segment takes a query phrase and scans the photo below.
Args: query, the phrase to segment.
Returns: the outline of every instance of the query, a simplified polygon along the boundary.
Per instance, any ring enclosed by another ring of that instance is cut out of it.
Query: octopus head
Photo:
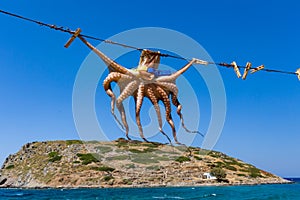
[[[140,56],[139,67],[143,67],[158,69],[158,67],[160,63],[160,52],[155,52],[145,49],[144,49],[141,54]]]

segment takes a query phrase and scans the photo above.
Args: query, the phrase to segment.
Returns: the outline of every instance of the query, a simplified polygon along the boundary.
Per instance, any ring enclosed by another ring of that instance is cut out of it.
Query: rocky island
[[[129,141],[122,139],[109,142],[103,142],[93,141],[85,142],[78,140],[35,142],[24,145],[20,151],[7,157],[0,171],[0,187],[43,188],[90,188],[113,187],[150,187],[173,186],[229,185],[256,184],[287,183],[290,182],[265,171],[259,169],[238,159],[230,157],[220,152],[214,151],[210,151],[193,147],[173,146],[157,143],[147,143],[139,141]]]

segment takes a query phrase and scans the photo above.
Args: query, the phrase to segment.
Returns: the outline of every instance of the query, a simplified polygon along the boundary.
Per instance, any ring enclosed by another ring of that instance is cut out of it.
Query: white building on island
[[[214,180],[217,179],[215,176],[213,176],[208,172],[204,173],[203,174],[203,178],[206,179]]]

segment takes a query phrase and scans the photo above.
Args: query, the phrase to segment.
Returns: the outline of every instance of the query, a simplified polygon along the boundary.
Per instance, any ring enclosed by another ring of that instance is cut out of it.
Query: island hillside
[[[235,184],[233,185],[248,184],[287,183],[288,181],[236,159],[219,152],[200,149],[200,148],[180,146],[173,146],[157,143],[148,143],[137,141],[129,141],[122,139],[109,142],[98,142],[96,141],[84,142],[78,140],[35,142],[24,145],[20,151],[7,157],[0,171],[0,187],[44,188],[51,187],[55,188],[100,187],[145,187],[168,186],[191,186]]]

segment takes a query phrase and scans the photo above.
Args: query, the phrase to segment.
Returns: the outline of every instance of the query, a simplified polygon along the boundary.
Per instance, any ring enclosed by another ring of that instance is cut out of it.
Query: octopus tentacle
[[[80,35],[78,36],[82,41],[84,43],[93,51],[99,56],[108,67],[110,70],[111,71],[115,71],[119,72],[123,74],[130,74],[130,71],[126,68],[117,63],[108,57],[103,53],[92,45],[86,40],[81,36]]]
[[[195,59],[192,60],[179,70],[177,71],[173,74],[169,76],[163,76],[159,77],[156,79],[157,81],[166,82],[173,82],[182,74],[192,66],[192,64],[196,63],[195,62]]]
[[[126,133],[126,137],[130,140],[129,135],[128,137],[129,129],[126,117],[126,115],[123,104],[122,102],[127,98],[132,95],[134,94],[132,93],[136,90],[138,83],[136,80],[131,82],[122,90],[120,95],[117,99],[116,101],[116,105],[120,113],[123,125],[124,125]]]
[[[204,137],[204,136],[201,132],[194,130],[196,131],[192,131],[188,129],[185,125],[183,117],[183,116],[182,112],[181,114],[182,106],[179,101],[177,97],[178,93],[178,89],[176,85],[177,84],[166,82],[158,82],[158,84],[164,87],[171,92],[171,97],[173,105],[177,107],[177,114],[180,118],[183,129],[184,128],[186,132],[191,133],[197,133]]]
[[[113,116],[116,122],[120,125],[123,130],[124,130],[124,126],[123,125],[119,120],[117,116],[116,116],[114,112],[115,102],[115,96],[111,89],[111,88],[110,86],[108,90],[106,90],[106,92],[111,98],[111,113]]]
[[[121,103],[127,98],[130,96],[132,96],[135,91],[136,90],[138,86],[138,81],[136,80],[134,80],[130,82],[121,92],[120,96],[117,98],[116,103],[117,105]]]
[[[103,85],[104,89],[108,96],[110,96],[111,100],[111,114],[112,114],[114,118],[120,126],[124,129],[124,127],[122,123],[121,123],[117,117],[114,112],[115,104],[115,99],[116,99],[115,95],[112,90],[111,85],[112,82],[118,82],[123,79],[123,80],[130,81],[132,78],[130,76],[122,74],[118,72],[111,72],[105,79],[103,82]]]
[[[163,131],[162,126],[162,119],[159,105],[158,104],[158,99],[156,97],[152,88],[148,87],[146,91],[146,95],[150,100],[154,107],[157,115],[159,126],[159,131],[164,135],[165,135],[170,143],[171,144],[172,144],[170,139],[167,134]]]
[[[117,107],[119,111],[121,116],[122,122],[125,128],[125,133],[128,140],[132,140],[131,139],[128,134],[129,132],[129,127],[127,121],[125,112],[124,107],[122,102],[118,104],[117,103]]]
[[[192,131],[187,128],[184,123],[183,114],[181,112],[182,106],[179,101],[177,97],[177,95],[171,93],[171,96],[173,105],[177,107],[177,113],[180,118],[182,126],[185,130],[186,132],[191,133],[197,133],[201,135],[203,138],[204,136],[201,132],[197,131],[196,130]]]
[[[158,81],[160,82],[156,82],[156,84],[161,86],[165,89],[166,89],[171,92],[177,95],[178,93],[178,89],[175,83],[167,82],[162,82]]]
[[[138,88],[137,96],[136,94],[135,97],[135,103],[136,105],[135,109],[136,115],[136,120],[139,130],[140,135],[143,140],[147,142],[149,141],[145,138],[145,137],[143,133],[143,131],[140,118],[140,112],[143,101],[144,95],[144,87],[145,87],[143,83],[141,83]]]
[[[171,107],[169,97],[165,90],[164,90],[160,87],[158,85],[157,90],[161,97],[160,100],[162,100],[165,107],[166,117],[167,122],[168,122],[172,129],[173,137],[176,143],[179,144],[180,144],[177,139],[176,131],[174,123],[172,119],[171,112]]]

